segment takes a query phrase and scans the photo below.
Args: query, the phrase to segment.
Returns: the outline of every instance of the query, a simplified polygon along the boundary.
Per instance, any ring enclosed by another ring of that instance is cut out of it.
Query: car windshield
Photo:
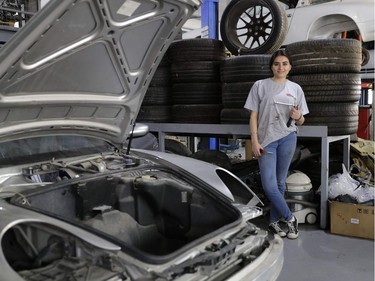
[[[15,140],[7,142],[0,143],[0,167],[4,167],[12,165],[16,165],[39,161],[44,161],[52,158],[57,159],[65,157],[71,157],[96,153],[101,153],[113,151],[113,146],[103,140],[86,137],[69,135],[70,136],[49,136]]]

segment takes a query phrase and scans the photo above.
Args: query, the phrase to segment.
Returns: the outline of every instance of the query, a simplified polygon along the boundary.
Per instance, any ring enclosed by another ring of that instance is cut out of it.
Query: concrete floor
[[[343,236],[329,233],[329,230],[323,230],[317,225],[300,224],[299,228],[300,232],[299,238],[295,240],[283,239],[284,243],[284,264],[283,269],[277,281],[374,281],[374,240],[370,240]]]

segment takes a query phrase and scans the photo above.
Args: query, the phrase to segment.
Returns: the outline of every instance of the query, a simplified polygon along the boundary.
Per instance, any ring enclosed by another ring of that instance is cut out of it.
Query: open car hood
[[[42,9],[0,49],[0,142],[32,136],[75,134],[102,138],[114,144],[122,144],[130,133],[150,81],[166,50],[184,23],[202,2],[198,0],[69,0],[60,1],[52,0]]]

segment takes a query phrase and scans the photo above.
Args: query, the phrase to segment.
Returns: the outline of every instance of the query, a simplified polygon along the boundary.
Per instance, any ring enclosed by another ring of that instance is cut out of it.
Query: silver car
[[[150,80],[168,47],[186,20],[202,4],[197,0],[69,0],[59,1],[51,1],[11,38],[0,51],[0,280],[9,281],[32,280],[88,280],[92,281],[149,280],[203,281],[208,280],[276,280],[283,265],[283,244],[281,239],[254,225],[253,220],[262,215],[262,204],[255,194],[238,178],[226,170],[201,161],[162,152],[130,149],[131,139],[147,132],[147,128],[135,125],[135,120]]]

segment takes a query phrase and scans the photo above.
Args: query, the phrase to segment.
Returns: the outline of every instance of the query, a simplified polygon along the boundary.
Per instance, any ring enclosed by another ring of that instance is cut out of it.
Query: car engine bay
[[[12,208],[23,208],[31,212],[26,218],[8,229],[3,236],[1,244],[4,255],[11,268],[19,273],[26,280],[65,280],[66,276],[79,273],[86,278],[76,280],[127,280],[123,276],[128,276],[132,271],[135,276],[151,276],[149,280],[154,280],[155,276],[131,264],[123,265],[127,259],[121,259],[118,255],[131,256],[149,264],[159,264],[167,261],[202,241],[238,223],[240,214],[228,204],[219,201],[208,192],[203,189],[189,177],[158,163],[135,156],[118,153],[108,153],[61,161],[53,160],[24,167],[20,167],[18,172],[9,173],[7,178],[0,182],[1,195],[6,203],[2,204],[5,209],[9,203]],[[216,263],[225,262],[242,239],[262,233],[260,240],[249,248],[249,253],[262,252],[267,246],[267,231],[261,231],[249,222],[242,232],[240,241],[236,233],[232,238],[237,243],[230,243],[231,238],[216,241],[209,247],[211,254],[215,254]],[[112,243],[121,247],[121,251],[109,251],[100,248],[65,230],[59,225],[53,225],[32,219],[34,212],[58,219],[88,231]],[[180,275],[192,265],[178,269]],[[2,186],[12,187],[13,192],[1,187]],[[217,256],[217,251],[222,252],[223,257]],[[96,274],[100,279],[91,278]],[[56,279],[56,275],[65,277]],[[124,267],[127,273],[123,275]],[[213,257],[207,258],[211,262]]]

